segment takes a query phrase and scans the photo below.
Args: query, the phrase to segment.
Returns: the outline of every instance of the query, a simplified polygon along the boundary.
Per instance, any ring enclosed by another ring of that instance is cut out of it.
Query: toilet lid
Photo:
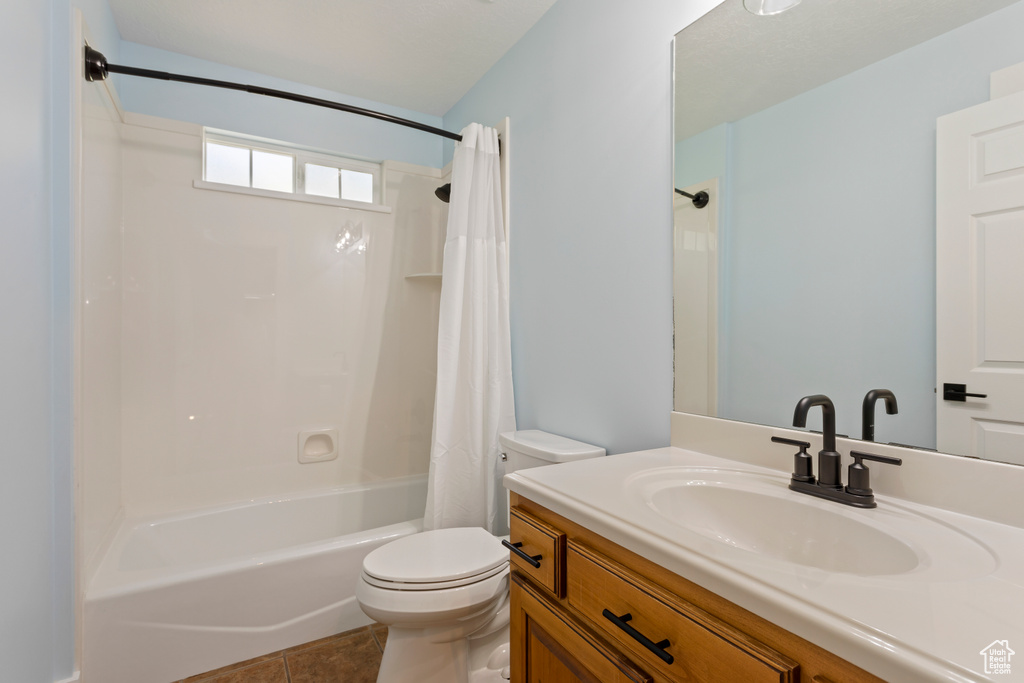
[[[498,539],[480,527],[428,530],[396,540],[369,553],[363,563],[363,570],[365,574],[378,580],[392,583],[421,584],[459,581],[487,573],[491,573],[508,563],[509,555]]]

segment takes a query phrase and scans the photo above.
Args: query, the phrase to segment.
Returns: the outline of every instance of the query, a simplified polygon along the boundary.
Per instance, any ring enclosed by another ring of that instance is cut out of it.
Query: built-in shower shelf
[[[440,282],[442,277],[442,273],[415,273],[404,276],[406,280],[421,281],[435,281]]]

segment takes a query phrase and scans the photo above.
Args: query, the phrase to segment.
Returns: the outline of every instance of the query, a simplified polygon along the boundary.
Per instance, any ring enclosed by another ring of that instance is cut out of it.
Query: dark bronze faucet
[[[821,406],[823,417],[823,447],[818,456],[818,477],[817,486],[828,488],[842,488],[840,467],[840,455],[836,450],[836,424],[834,403],[827,396],[820,394],[803,397],[798,403],[794,413],[793,426],[801,428],[806,427],[807,415],[812,407]]]
[[[892,391],[885,389],[874,389],[867,392],[864,398],[862,406],[862,440],[867,441],[874,441],[875,404],[877,400],[883,399],[885,404],[886,413],[890,415],[897,414],[898,410],[896,398]]]
[[[902,465],[902,459],[850,451],[855,462],[849,466],[848,485],[844,487],[841,478],[841,455],[836,449],[836,425],[834,404],[827,396],[818,394],[805,397],[798,402],[794,415],[794,426],[802,428],[806,426],[807,413],[815,406],[821,406],[823,413],[823,447],[818,456],[818,476],[816,481],[811,470],[812,462],[808,453],[809,443],[771,436],[773,442],[797,446],[801,449],[795,455],[794,471],[789,486],[791,490],[862,508],[872,508],[877,506],[870,485],[868,468],[863,464],[864,460],[896,465]]]

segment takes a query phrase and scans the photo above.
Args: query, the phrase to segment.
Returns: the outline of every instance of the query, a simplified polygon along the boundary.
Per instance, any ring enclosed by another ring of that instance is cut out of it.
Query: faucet
[[[896,398],[892,391],[885,389],[874,389],[867,392],[864,398],[862,408],[862,440],[867,441],[874,441],[874,421],[875,413],[874,406],[876,401],[883,398],[887,414],[891,415],[899,413]]]
[[[823,415],[823,447],[818,456],[818,478],[817,485],[821,487],[841,489],[840,455],[836,450],[836,431],[835,408],[830,398],[822,394],[803,397],[798,403],[794,413],[793,426],[801,428],[806,427],[807,414],[814,406],[821,406]]]
[[[817,481],[812,473],[813,461],[807,450],[810,443],[772,436],[772,442],[797,446],[801,449],[795,455],[794,469],[789,486],[791,490],[861,508],[873,508],[877,506],[870,485],[868,468],[862,462],[866,460],[899,466],[903,464],[900,458],[850,451],[855,462],[849,466],[848,485],[844,487],[841,478],[841,455],[836,450],[835,406],[826,395],[819,394],[804,397],[798,402],[794,415],[794,426],[802,428],[806,426],[807,413],[815,406],[821,406],[823,413],[823,448],[819,453]],[[880,390],[879,397],[885,398],[886,390]],[[895,396],[892,400],[895,407]]]

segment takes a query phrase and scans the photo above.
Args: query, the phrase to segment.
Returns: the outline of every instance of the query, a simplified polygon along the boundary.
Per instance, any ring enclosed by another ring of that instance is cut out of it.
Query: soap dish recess
[[[334,460],[338,457],[338,429],[322,429],[304,431],[300,432],[298,438],[298,463],[304,463],[322,462]]]

